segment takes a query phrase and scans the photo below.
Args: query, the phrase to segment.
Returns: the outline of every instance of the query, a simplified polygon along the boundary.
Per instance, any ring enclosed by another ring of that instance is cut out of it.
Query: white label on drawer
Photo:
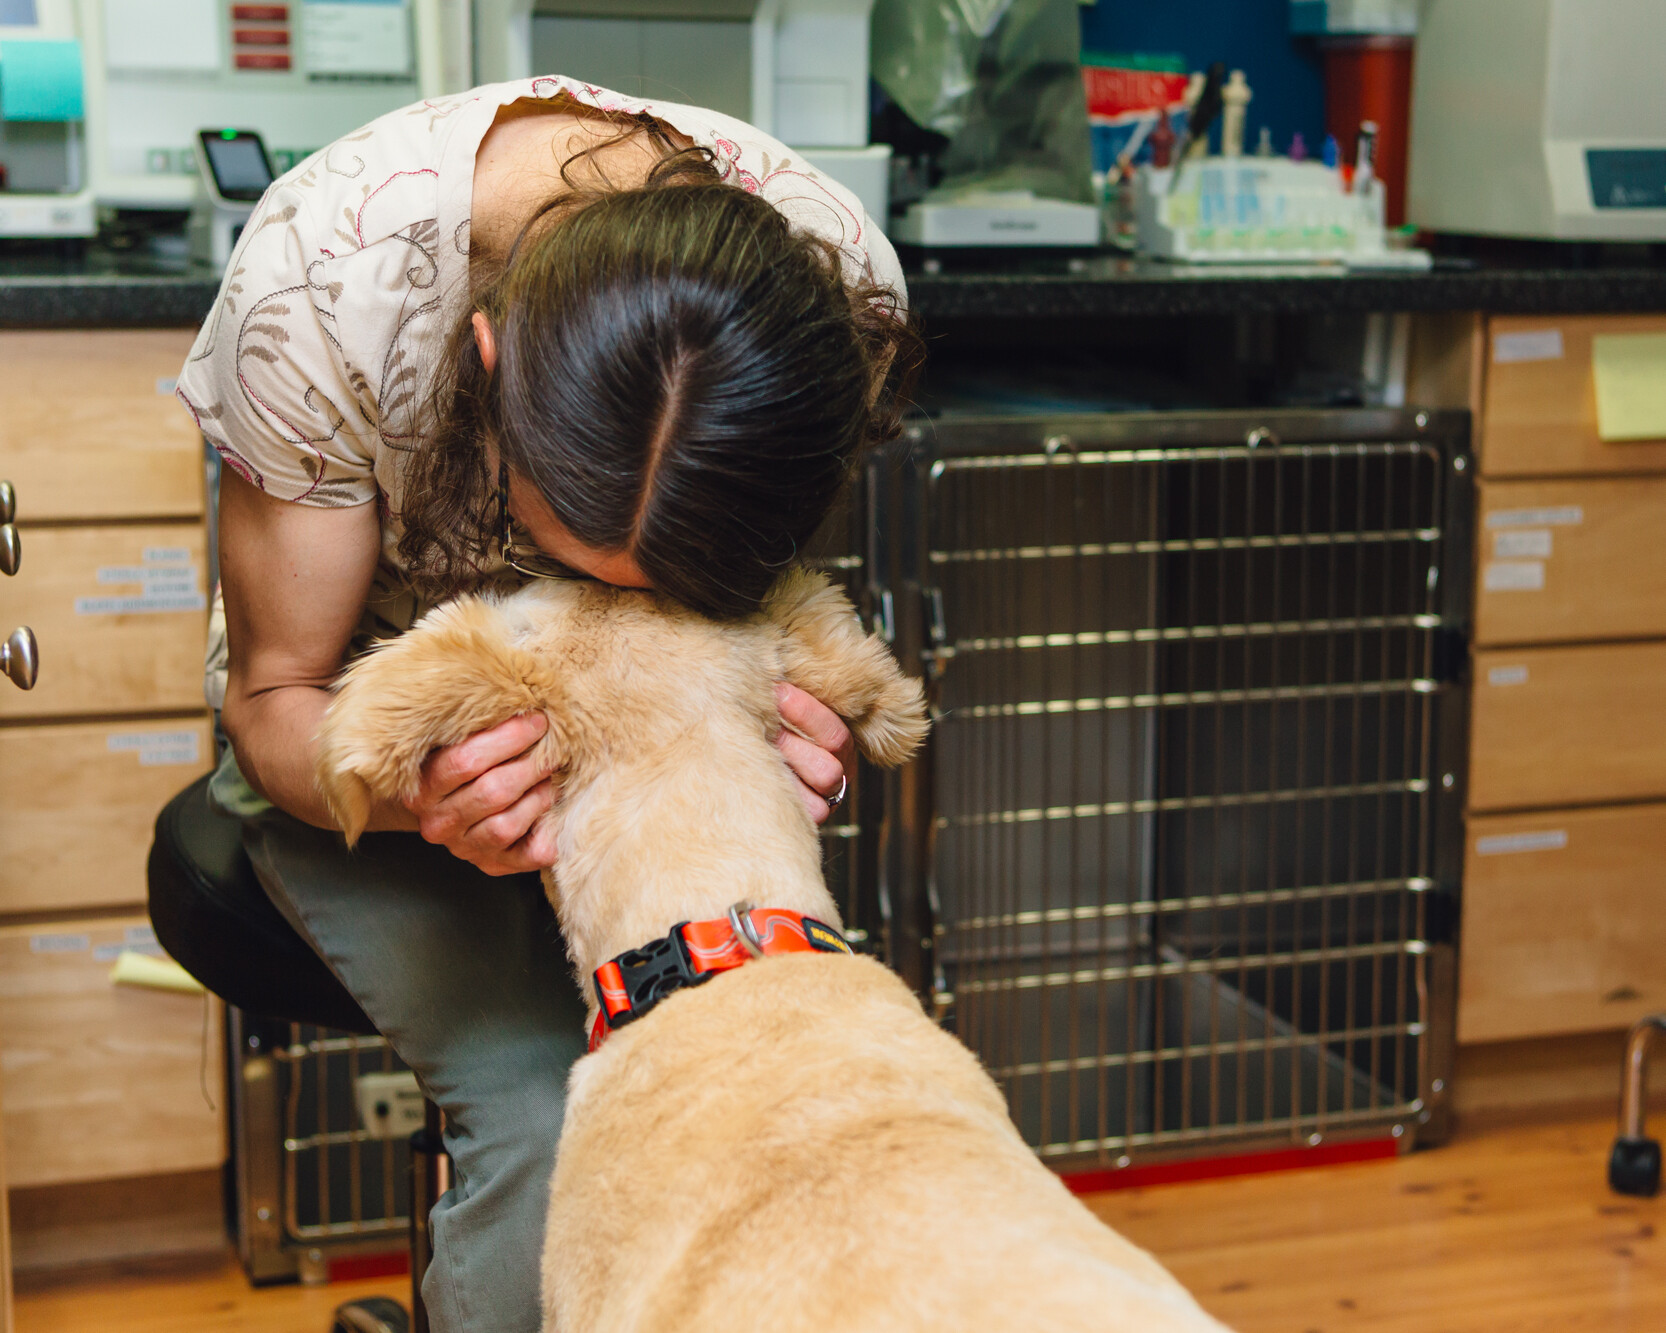
[[[1495,561],[1485,564],[1483,576],[1483,587],[1487,592],[1543,590],[1545,584],[1545,567],[1543,561]]]
[[[94,960],[100,962],[114,962],[125,952],[138,953],[150,957],[163,958],[167,956],[159,945],[153,941],[149,943],[114,943],[97,946],[93,951]]]
[[[37,934],[30,937],[31,953],[66,953],[83,952],[90,948],[90,937],[85,934]]]
[[[1550,830],[1481,837],[1476,840],[1476,850],[1479,855],[1492,855],[1522,853],[1565,849],[1568,840],[1566,830]]]
[[[167,593],[148,594],[130,597],[84,597],[75,599],[75,612],[80,615],[112,615],[200,611],[206,609],[206,598],[201,592],[188,594]]]
[[[98,567],[96,580],[101,584],[143,584],[148,590],[158,585],[187,584],[193,589],[197,586],[198,570],[194,564],[153,564]]]
[[[176,377],[157,377],[155,381],[155,391],[158,396],[172,396],[176,390],[177,382]]]
[[[1496,559],[1547,559],[1553,554],[1553,532],[1546,528],[1533,529],[1506,529],[1495,532],[1493,554]]]
[[[1527,528],[1578,525],[1583,522],[1583,508],[1578,505],[1495,511],[1486,515],[1486,526],[1490,528],[1522,527]]]
[[[113,752],[136,752],[141,766],[191,765],[200,762],[200,734],[193,730],[115,733],[107,735],[107,749]]]
[[[1492,686],[1512,686],[1526,683],[1529,678],[1528,668],[1522,664],[1491,667],[1487,673],[1488,684]]]
[[[148,564],[184,564],[189,565],[192,560],[192,551],[187,547],[145,547],[141,558]]]
[[[1562,359],[1564,355],[1564,341],[1561,329],[1550,329],[1507,332],[1495,334],[1493,353],[1495,362],[1503,364]]]
[[[130,926],[124,929],[124,941],[126,945],[136,948],[144,946],[157,946],[157,940],[153,927],[148,925]]]

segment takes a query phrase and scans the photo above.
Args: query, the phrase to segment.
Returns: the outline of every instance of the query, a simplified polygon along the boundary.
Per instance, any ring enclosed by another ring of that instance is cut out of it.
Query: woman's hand
[[[831,813],[830,799],[838,797],[854,766],[855,748],[850,730],[839,717],[806,692],[784,681],[775,686],[779,714],[792,730],[783,729],[776,742],[799,785],[801,799],[815,824],[825,823]]]
[[[460,743],[433,751],[423,764],[420,791],[406,806],[416,816],[423,839],[444,847],[487,874],[498,876],[545,869],[555,863],[557,852],[553,832],[540,820],[557,799],[551,772],[526,752],[547,731],[547,720],[538,714],[518,716]]]

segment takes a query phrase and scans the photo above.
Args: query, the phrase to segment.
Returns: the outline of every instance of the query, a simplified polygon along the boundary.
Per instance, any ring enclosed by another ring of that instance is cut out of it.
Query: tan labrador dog
[[[962,1045],[931,1022],[903,983],[876,961],[842,954],[800,952],[763,958],[670,994],[575,1065],[552,1186],[542,1273],[545,1333],[670,1333],[1110,1330],[1129,1333],[1221,1333],[1222,1329],[1152,1257],[1100,1224],[1022,1142],[991,1079]],[[351,667],[324,723],[320,781],[350,840],[362,832],[371,798],[413,795],[425,755],[523,712],[545,715],[544,757],[563,772],[563,797],[551,810],[561,857],[545,881],[594,1020],[596,968],[691,921],[721,920],[737,901],[798,912],[838,928],[838,913],[823,880],[818,837],[773,742],[781,726],[772,686],[787,679],[847,719],[864,754],[883,766],[906,761],[927,731],[921,694],[825,579],[802,572],[785,577],[758,617],[719,626],[644,593],[581,583],[544,583],[502,598],[462,597]]]

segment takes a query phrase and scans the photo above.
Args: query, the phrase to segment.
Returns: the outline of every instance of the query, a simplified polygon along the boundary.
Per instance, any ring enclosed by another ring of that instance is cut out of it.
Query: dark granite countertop
[[[1005,261],[1001,268],[956,266],[931,274],[916,268],[908,275],[913,304],[928,323],[953,320],[1171,317],[1360,312],[1479,310],[1500,313],[1666,311],[1666,265],[1571,267],[1550,264],[1441,261],[1433,272],[1375,271],[1264,266],[1178,266],[1106,254],[1084,259],[1032,255]],[[190,326],[204,318],[217,292],[218,276],[211,268],[178,259],[94,250],[72,259],[51,251],[0,254],[0,328]]]

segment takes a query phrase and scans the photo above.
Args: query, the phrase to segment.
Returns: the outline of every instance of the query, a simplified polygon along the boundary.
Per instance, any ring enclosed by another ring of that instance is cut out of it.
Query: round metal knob
[[[15,517],[16,497],[14,485],[8,480],[0,480],[0,524],[9,524],[13,522]]]
[[[0,526],[0,571],[8,576],[15,575],[19,570],[21,563],[21,542],[17,528],[9,521]]]
[[[35,685],[38,674],[38,645],[32,630],[26,625],[13,631],[0,647],[0,670],[20,688],[26,690],[30,689]]]

